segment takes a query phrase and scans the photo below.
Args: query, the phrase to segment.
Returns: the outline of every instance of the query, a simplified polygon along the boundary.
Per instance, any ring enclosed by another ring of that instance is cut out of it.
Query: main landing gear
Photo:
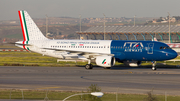
[[[152,70],[155,71],[157,69],[155,63],[155,61],[152,61]]]
[[[86,64],[85,69],[93,69],[93,65],[91,64],[91,60],[88,60],[88,64]]]
[[[86,64],[85,69],[93,69],[93,65],[91,64]]]

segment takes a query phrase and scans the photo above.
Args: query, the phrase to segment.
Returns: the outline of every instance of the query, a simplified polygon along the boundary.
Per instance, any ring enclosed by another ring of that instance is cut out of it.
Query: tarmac
[[[88,87],[92,84],[97,84],[102,90],[102,92],[112,93],[116,93],[116,92],[120,93],[131,94],[145,94],[149,91],[153,90],[153,93],[158,94],[162,94],[163,96],[166,91],[167,95],[180,95],[180,69],[164,68],[159,68],[155,71],[152,71],[151,68],[143,68],[121,67],[113,67],[112,69],[108,70],[104,69],[100,67],[95,67],[91,70],[87,70],[83,67],[34,67],[26,66],[28,67],[10,66],[1,66],[0,69],[0,89],[6,89],[37,90],[44,90],[67,91],[86,91]]]

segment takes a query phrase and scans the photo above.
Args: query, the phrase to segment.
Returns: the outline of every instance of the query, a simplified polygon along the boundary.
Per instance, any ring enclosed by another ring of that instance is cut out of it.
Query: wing
[[[103,55],[114,56],[114,54],[108,54],[104,53],[94,52],[86,51],[86,52],[79,50],[73,50],[59,49],[45,48],[41,48],[44,49],[50,50],[61,51],[65,51],[71,53],[75,53],[79,55]]]

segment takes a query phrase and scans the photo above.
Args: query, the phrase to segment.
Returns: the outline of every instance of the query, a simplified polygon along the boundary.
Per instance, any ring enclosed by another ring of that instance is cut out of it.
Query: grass
[[[22,34],[23,33],[16,33],[18,34],[13,34],[1,36],[1,37],[8,38],[21,39],[23,39]]]
[[[47,96],[49,100],[62,100],[67,97],[71,95],[81,93],[79,92],[71,92],[63,91],[65,92],[59,91],[48,91],[48,92],[45,90],[23,90],[24,99],[31,100],[44,100],[45,96],[46,98],[46,94],[47,92]],[[118,94],[118,101],[143,101],[143,99],[147,97],[147,94]],[[11,93],[11,99],[22,99],[22,91],[20,90],[0,90],[0,99],[9,99],[10,97],[10,91]],[[101,99],[103,100],[101,101],[115,101],[116,99],[116,94],[109,93],[105,93]],[[167,98],[168,101],[180,101],[180,96],[172,96],[168,95]],[[152,95],[155,96],[158,100],[159,101],[165,101],[165,96],[163,95]],[[75,96],[68,99],[69,100],[80,100],[80,96]],[[86,98],[88,97],[86,96],[85,96]]]
[[[69,66],[84,65],[87,63],[85,62],[76,62],[78,63],[72,62],[58,62],[57,64],[57,59],[52,57],[44,56],[41,55],[41,54],[30,52],[32,53],[26,52],[0,52],[0,57],[1,57],[0,59],[1,63],[0,61],[0,66],[7,65],[5,66],[10,65],[17,65],[17,67],[19,63],[19,65],[28,66],[34,65],[39,66]]]

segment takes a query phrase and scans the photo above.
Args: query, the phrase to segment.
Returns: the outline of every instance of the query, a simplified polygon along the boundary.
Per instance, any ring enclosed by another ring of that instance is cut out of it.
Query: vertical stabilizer
[[[23,35],[24,41],[37,40],[47,40],[47,39],[42,33],[32,19],[27,12],[22,10],[23,11],[18,11],[19,15],[19,17],[21,25]]]

